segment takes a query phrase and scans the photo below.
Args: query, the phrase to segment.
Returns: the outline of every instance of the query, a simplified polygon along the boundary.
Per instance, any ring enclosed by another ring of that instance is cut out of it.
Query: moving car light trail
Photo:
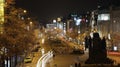
[[[50,51],[49,52],[43,55],[42,56],[38,61],[36,67],[45,67],[47,61],[52,57],[53,57],[53,53],[54,52]]]

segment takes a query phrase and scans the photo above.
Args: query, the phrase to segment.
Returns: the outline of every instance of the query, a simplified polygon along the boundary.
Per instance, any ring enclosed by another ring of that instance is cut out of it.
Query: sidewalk
[[[64,55],[57,55],[53,58],[52,58],[46,63],[46,67],[70,67],[70,65],[74,65],[75,62],[79,60],[75,59],[78,57],[74,55],[66,55],[62,54]]]

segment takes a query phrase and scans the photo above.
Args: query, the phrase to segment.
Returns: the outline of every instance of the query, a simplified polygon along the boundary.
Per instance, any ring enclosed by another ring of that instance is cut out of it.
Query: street
[[[71,54],[72,55],[68,54],[65,54],[57,55],[53,58],[48,61],[46,65],[48,65],[45,67],[55,67],[56,64],[57,66],[58,67],[70,67],[71,64],[73,67],[75,67],[75,63],[78,63],[76,64],[80,63],[81,65],[81,67],[90,67],[95,66],[96,67],[96,64],[85,64],[85,60],[86,61],[88,57],[88,53],[87,52],[83,55],[79,55],[73,54],[75,55]],[[120,63],[120,59],[119,61],[120,57],[116,56],[112,56],[108,55],[109,58],[115,60],[116,61],[113,67],[116,67],[117,64]],[[106,67],[110,66],[111,67],[111,65],[103,65]]]
[[[47,66],[45,67],[55,67],[56,64],[57,66],[58,67],[69,67],[70,65],[74,65],[76,63],[74,62],[79,62],[80,60],[79,58],[78,60],[78,55],[71,55],[67,54],[69,55],[57,55],[53,58],[51,59],[47,62]]]
[[[87,65],[84,63],[88,57],[88,49],[87,52],[86,50],[84,54],[72,54],[68,52],[70,51],[66,51],[66,53],[60,53],[62,52],[55,53],[55,57],[54,57],[47,61],[46,66],[44,67],[56,67],[54,66],[61,67],[70,67],[70,65],[74,67],[75,65],[75,63],[80,63],[82,67],[83,66]],[[32,62],[30,63],[25,63],[20,67],[36,67],[36,65],[38,61],[42,55],[41,56],[41,51],[39,50],[38,52],[34,52],[34,56]],[[50,44],[48,40],[48,42],[46,41],[45,43],[40,46],[45,49],[45,53],[46,52],[49,50],[52,50],[50,49],[56,47],[54,46],[51,47],[49,44]],[[117,64],[120,63],[120,59],[119,61],[120,57],[119,56],[111,55],[108,54],[108,56],[111,60],[112,59],[116,61],[115,63]],[[70,42],[67,42],[67,45],[71,44],[69,45],[72,46],[73,45],[74,47],[74,44]],[[57,49],[55,50],[59,50],[63,51],[65,49],[60,48],[62,49]]]

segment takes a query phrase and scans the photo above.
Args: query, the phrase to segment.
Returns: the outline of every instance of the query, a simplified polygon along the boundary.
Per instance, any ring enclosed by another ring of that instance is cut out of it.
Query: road
[[[37,62],[38,60],[41,56],[41,52],[34,52],[34,56],[32,62],[30,63],[24,63],[20,66],[17,67],[36,67]]]
[[[57,55],[53,58],[51,59],[47,62],[47,66],[45,67],[55,67],[56,64],[57,66],[58,67],[70,67],[70,65],[74,65],[76,63],[80,63],[78,62],[82,59],[79,58],[79,55],[68,55],[70,54],[64,55],[65,54],[61,55]]]
[[[74,65],[77,61],[78,64],[80,61],[81,65],[81,66],[85,66],[87,65],[83,63],[87,60],[88,56],[88,51],[85,51],[85,54],[81,55],[79,55],[73,54],[75,55],[71,54],[73,55],[69,54],[59,54],[55,56],[55,57],[51,59],[47,62],[47,66],[45,67],[55,67],[56,64],[57,66],[58,67],[70,67],[71,63],[74,67]],[[108,57],[111,59],[115,60],[116,62],[115,61],[116,64],[120,63],[120,59],[119,61],[120,57],[120,56],[110,55],[108,53]],[[73,45],[74,47],[74,44],[70,42],[67,42],[68,45],[72,47]],[[93,65],[94,65],[94,64],[93,63]]]
[[[88,53],[86,50],[85,54],[79,55],[81,54],[77,55],[79,54],[71,54],[67,53],[59,54],[61,53],[56,53],[55,57],[50,59],[47,63],[46,65],[48,65],[45,67],[55,67],[56,64],[57,66],[58,67],[70,67],[70,65],[73,65],[73,67],[75,63],[79,63],[80,61],[81,65],[82,66],[86,65],[84,63],[85,61],[88,57]],[[26,63],[22,66],[20,67],[36,67],[37,62],[40,57],[41,57],[41,53],[39,52],[35,52],[33,59],[32,63]],[[41,44],[41,47],[45,49],[45,53],[46,52],[51,49],[51,43],[50,43],[46,41],[44,44]],[[120,63],[120,59],[119,61],[120,57],[120,56],[110,55],[107,56],[110,58],[116,60],[116,63]],[[66,43],[72,47],[72,45],[75,45],[73,43],[69,42]],[[61,51],[61,49],[57,49],[60,51]]]
[[[68,53],[56,54],[55,57],[51,58],[47,63],[46,65],[48,65],[45,67],[55,67],[56,64],[57,66],[58,67],[70,67],[70,65],[74,66],[76,62],[77,63],[81,62],[79,63],[84,64],[85,60],[87,60],[88,56],[88,51],[85,51],[85,54],[72,54]],[[65,44],[69,46],[69,47],[73,47],[74,49],[74,44],[70,42],[66,41],[68,42],[64,42],[68,44]],[[68,50],[65,51],[70,52]],[[62,51],[61,49],[60,51]]]
[[[56,64],[57,66],[58,67],[70,67],[71,64],[73,67],[75,67],[75,63],[79,63],[80,62],[81,63],[81,67],[89,67],[90,65],[90,67],[94,66],[97,67],[95,65],[97,64],[89,64],[91,65],[87,64],[89,65],[85,64],[86,59],[87,61],[88,56],[88,52],[86,52],[86,53],[82,55],[72,54],[63,54],[59,55],[61,54],[55,56],[55,57],[49,60],[46,65],[48,65],[45,67],[55,67]],[[120,64],[120,59],[119,61],[120,57],[119,56],[115,56],[111,55],[113,56],[109,55],[107,56],[111,59],[117,60],[116,61],[116,65],[115,63],[113,67],[115,67],[115,64],[116,66],[119,62]],[[109,67],[107,66],[109,65],[105,66],[105,67]]]

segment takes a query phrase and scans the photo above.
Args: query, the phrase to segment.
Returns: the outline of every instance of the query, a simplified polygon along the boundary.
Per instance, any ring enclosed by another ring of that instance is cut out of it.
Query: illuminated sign
[[[98,17],[98,21],[106,21],[110,20],[110,14],[99,14]]]
[[[76,25],[80,25],[81,19],[76,19]]]
[[[47,28],[49,29],[53,29],[57,26],[54,24],[47,24]]]

